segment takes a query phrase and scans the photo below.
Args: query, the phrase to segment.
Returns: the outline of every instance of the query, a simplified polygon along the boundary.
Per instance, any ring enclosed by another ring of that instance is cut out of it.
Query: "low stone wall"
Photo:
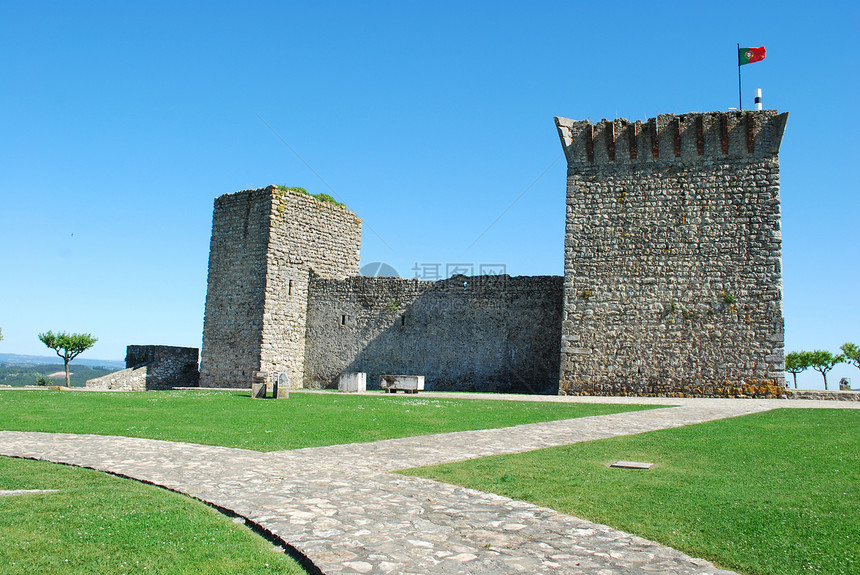
[[[847,401],[860,401],[860,391],[813,390],[806,390],[786,389],[786,395],[788,399],[832,400]]]
[[[122,370],[94,379],[88,380],[86,383],[86,389],[105,390],[134,391],[146,391],[148,365],[135,368],[129,368]]]
[[[127,346],[126,369],[87,381],[85,386],[90,389],[137,391],[160,389],[171,389],[177,387],[197,387],[199,375],[197,365],[198,349],[168,346],[131,345]]]
[[[604,396],[684,397],[695,398],[708,397],[774,399],[785,397],[785,388],[774,380],[760,380],[752,378],[743,382],[721,381],[707,383],[697,382],[685,382],[681,388],[676,382],[663,380],[650,376],[639,381],[625,382],[619,385],[601,383],[575,390],[569,389],[561,389],[558,395]]]

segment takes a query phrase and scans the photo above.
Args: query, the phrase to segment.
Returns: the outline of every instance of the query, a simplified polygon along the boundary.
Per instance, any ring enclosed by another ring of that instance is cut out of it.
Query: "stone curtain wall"
[[[126,364],[128,368],[86,382],[86,387],[92,389],[103,389],[133,391],[168,389],[176,387],[192,387],[198,385],[198,349],[168,346],[151,346],[129,345],[127,349]]]
[[[286,372],[293,387],[300,387],[303,377],[305,318],[307,303],[308,276],[311,270],[324,277],[341,278],[358,273],[361,225],[359,219],[345,208],[317,200],[311,196],[271,187],[220,196],[215,201],[201,364],[201,387],[249,387],[254,373],[261,370],[269,373]]]
[[[305,382],[308,387],[334,387],[340,372],[367,372],[367,388],[378,388],[380,374],[424,375],[427,390],[472,390],[556,394],[558,389],[559,358],[558,343],[561,335],[562,277],[456,276],[450,279],[437,282],[390,278],[353,277],[338,281],[311,277],[308,307]]]
[[[555,118],[568,163],[564,293],[560,394],[735,396],[740,395],[770,396],[780,393],[784,382],[779,179],[778,151],[787,117],[772,111],[755,112],[663,115],[644,123],[621,120],[592,123]]]

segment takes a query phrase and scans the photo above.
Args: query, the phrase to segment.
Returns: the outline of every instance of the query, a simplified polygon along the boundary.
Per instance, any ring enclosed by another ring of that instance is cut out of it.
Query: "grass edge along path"
[[[414,396],[323,394],[293,393],[288,399],[253,400],[247,390],[221,391],[168,391],[97,393],[58,391],[0,392],[0,429],[12,431],[34,431],[124,436],[269,451],[373,441],[456,431],[497,428],[523,424],[664,407],[648,405],[589,404],[445,398]]]
[[[295,575],[307,573],[300,565],[282,552],[273,552],[272,543],[202,502],[158,487],[92,470],[34,460],[0,457],[0,490],[35,489],[59,489],[57,493],[0,497],[0,574],[33,573],[108,575],[125,573],[250,574],[277,573]]]
[[[399,473],[424,477],[526,501],[632,533],[746,574],[829,573],[858,573],[856,538],[860,523],[860,411],[831,409],[781,409],[753,415],[521,453],[405,470]],[[618,459],[656,463],[652,470],[611,469],[607,466]]]

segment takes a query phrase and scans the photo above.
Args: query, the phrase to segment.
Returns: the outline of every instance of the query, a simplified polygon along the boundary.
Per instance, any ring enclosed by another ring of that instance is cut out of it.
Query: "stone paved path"
[[[678,426],[765,411],[777,407],[826,407],[857,408],[849,402],[812,402],[768,400],[661,400],[679,407],[525,425],[493,430],[460,432],[366,443],[265,453],[246,450],[132,438],[0,431],[0,455],[34,458],[97,469],[153,483],[230,510],[278,536],[308,558],[325,574],[450,574],[561,573],[626,574],[638,573],[729,574],[708,563],[635,536],[530,504],[424,479],[388,473],[397,469],[528,450]],[[615,402],[656,403],[639,398]]]

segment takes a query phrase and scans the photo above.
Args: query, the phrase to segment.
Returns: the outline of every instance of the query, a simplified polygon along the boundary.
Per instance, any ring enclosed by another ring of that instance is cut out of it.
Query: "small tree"
[[[828,389],[826,374],[828,372],[836,365],[843,362],[845,358],[843,355],[833,355],[827,351],[817,350],[809,353],[809,360],[811,367],[821,373],[824,379],[825,390]]]
[[[39,339],[48,347],[55,350],[58,356],[64,359],[64,364],[66,383],[66,387],[70,387],[70,382],[69,363],[81,353],[94,345],[98,340],[89,334],[69,334],[62,332],[55,335],[51,330],[46,333],[38,335]]]
[[[785,356],[785,370],[793,375],[795,389],[797,389],[797,374],[811,366],[809,352],[800,351],[802,352],[791,352]]]
[[[860,347],[854,344],[849,342],[842,345],[840,349],[842,350],[845,358],[846,363],[852,364],[860,370]]]

